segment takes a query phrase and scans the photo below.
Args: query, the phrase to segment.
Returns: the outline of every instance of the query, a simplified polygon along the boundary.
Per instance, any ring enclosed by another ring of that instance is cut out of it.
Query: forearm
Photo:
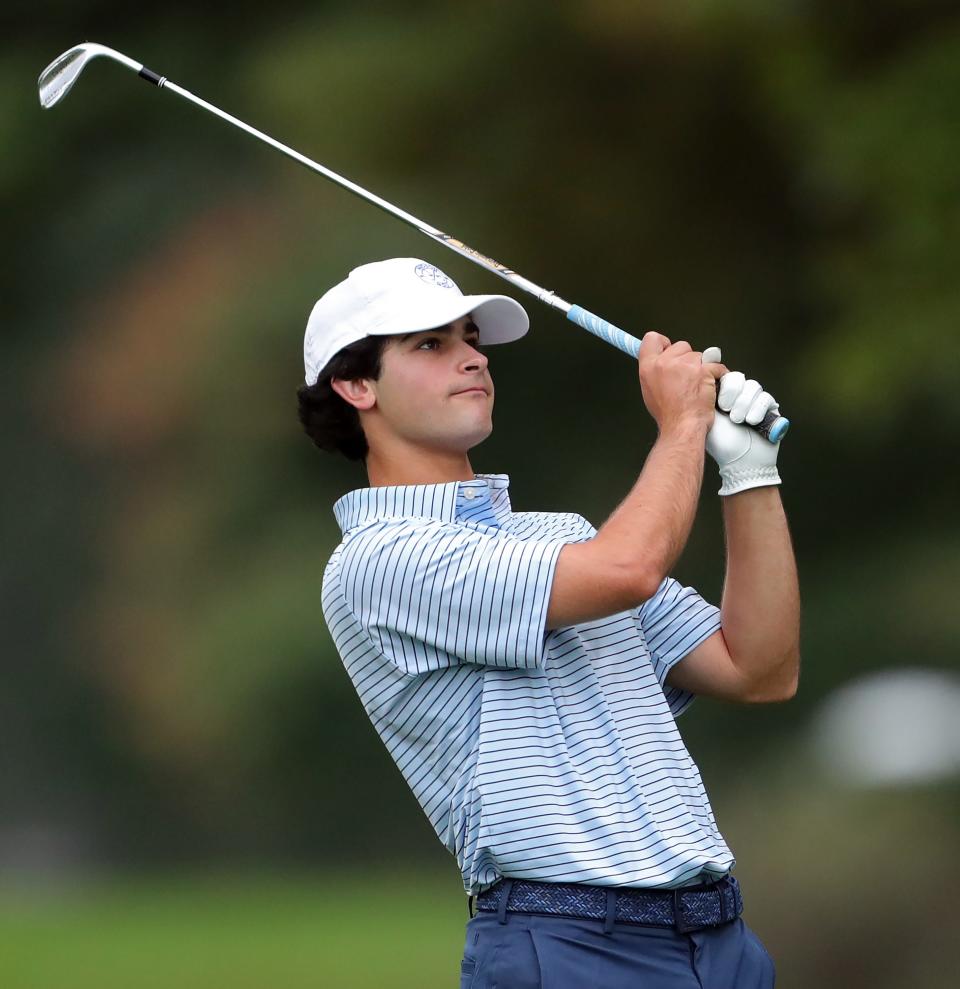
[[[694,521],[703,479],[705,430],[695,425],[684,425],[658,437],[633,488],[599,531],[595,541],[623,565],[636,567],[643,575],[643,583],[652,594],[668,574],[685,547]]]
[[[797,570],[788,526],[778,488],[766,485],[722,498],[726,545],[726,571],[721,608],[722,631],[729,653],[736,666],[766,699],[787,698],[795,692],[799,671],[799,591]]]

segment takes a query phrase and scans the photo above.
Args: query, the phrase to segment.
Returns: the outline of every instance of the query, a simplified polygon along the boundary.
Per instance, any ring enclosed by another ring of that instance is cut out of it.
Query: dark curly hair
[[[369,450],[357,410],[332,389],[330,380],[334,377],[347,380],[367,379],[378,380],[381,374],[382,354],[391,336],[368,336],[342,349],[328,362],[314,385],[301,385],[297,391],[299,420],[308,436],[320,450],[340,453],[350,460],[366,460]]]

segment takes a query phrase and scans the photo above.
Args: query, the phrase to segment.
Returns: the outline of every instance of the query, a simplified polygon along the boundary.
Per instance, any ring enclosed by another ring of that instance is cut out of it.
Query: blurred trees
[[[960,17],[949,3],[647,3],[571,0],[550,4],[316,4],[237,13],[238,23],[175,8],[123,21],[110,3],[81,14],[43,3],[2,42],[0,123],[7,138],[0,187],[7,227],[4,273],[4,690],[0,696],[6,836],[0,860],[17,858],[39,827],[61,835],[64,855],[126,861],[261,857],[300,859],[437,852],[433,836],[364,717],[323,625],[319,593],[324,562],[340,537],[329,508],[341,493],[366,482],[362,470],[312,451],[294,419],[302,329],[314,299],[359,262],[396,255],[428,256],[469,291],[501,291],[496,279],[224,125],[108,64],[94,64],[61,108],[41,112],[31,81],[58,52],[87,37],[113,46],[479,249],[638,334],[652,327],[700,347],[720,343],[726,362],[763,380],[796,424],[780,457],[806,597],[802,694],[790,706],[753,711],[700,702],[681,725],[719,802],[758,742],[790,746],[813,703],[855,673],[889,664],[955,665],[960,618],[952,602],[960,546],[953,433],[958,424],[957,129],[951,117],[960,64]],[[492,357],[498,392],[495,434],[473,457],[475,469],[511,473],[515,507],[580,511],[599,525],[634,479],[653,435],[629,361],[528,299],[532,334]],[[710,464],[700,523],[677,575],[718,599],[723,547]]]

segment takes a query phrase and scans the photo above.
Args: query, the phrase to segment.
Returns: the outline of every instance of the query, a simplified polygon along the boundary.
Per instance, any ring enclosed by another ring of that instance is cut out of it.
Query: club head
[[[106,56],[139,72],[143,65],[111,49],[95,43],[85,42],[70,49],[58,56],[41,74],[38,81],[39,97],[42,108],[51,108],[61,101],[68,93],[90,60],[98,56]]]

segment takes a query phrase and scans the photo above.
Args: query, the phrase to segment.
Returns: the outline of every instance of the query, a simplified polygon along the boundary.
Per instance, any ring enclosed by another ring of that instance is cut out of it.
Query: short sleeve
[[[656,593],[640,607],[638,614],[656,675],[663,689],[672,713],[676,718],[693,702],[694,694],[665,684],[666,677],[673,666],[721,627],[719,608],[706,602],[694,588],[686,587],[668,576],[663,582]]]
[[[382,654],[407,673],[423,673],[465,662],[504,668],[535,668],[543,666],[546,617],[557,557],[564,544],[562,540],[524,540],[498,531],[429,519],[401,519],[382,522],[357,531],[344,542],[341,571],[341,587],[346,603]]]

